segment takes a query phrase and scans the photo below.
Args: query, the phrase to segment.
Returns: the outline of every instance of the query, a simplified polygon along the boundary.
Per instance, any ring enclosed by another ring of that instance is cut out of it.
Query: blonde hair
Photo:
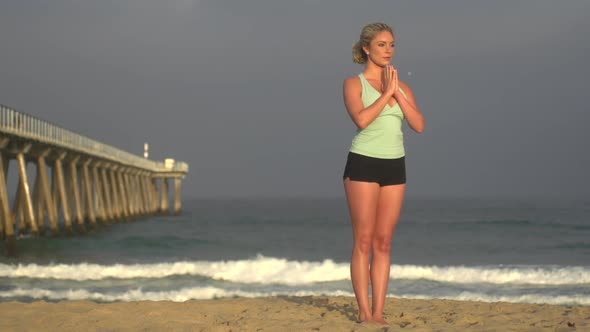
[[[368,58],[366,53],[364,52],[363,47],[368,47],[370,43],[379,32],[387,31],[394,35],[393,30],[391,27],[384,23],[376,22],[378,23],[372,23],[365,25],[361,31],[359,40],[353,46],[352,50],[352,54],[353,62],[359,64],[363,64],[367,62]]]

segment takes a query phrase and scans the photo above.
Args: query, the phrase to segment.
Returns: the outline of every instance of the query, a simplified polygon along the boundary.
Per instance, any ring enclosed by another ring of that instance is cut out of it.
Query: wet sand
[[[566,306],[504,303],[491,303],[443,300],[417,300],[390,298],[386,302],[385,317],[391,324],[386,326],[356,322],[356,299],[349,297],[279,297],[262,298],[229,298],[209,300],[194,300],[185,302],[153,301],[98,303],[88,301],[36,302],[31,303],[7,302],[0,303],[0,331],[234,331],[424,331],[590,331],[590,306]]]

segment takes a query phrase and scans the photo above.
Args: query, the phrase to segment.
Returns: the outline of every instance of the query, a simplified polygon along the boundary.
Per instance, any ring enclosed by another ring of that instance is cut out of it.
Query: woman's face
[[[394,45],[395,41],[393,35],[387,31],[383,31],[375,35],[368,48],[364,48],[368,54],[369,60],[378,65],[379,66],[383,67],[390,63],[393,57],[395,52]]]

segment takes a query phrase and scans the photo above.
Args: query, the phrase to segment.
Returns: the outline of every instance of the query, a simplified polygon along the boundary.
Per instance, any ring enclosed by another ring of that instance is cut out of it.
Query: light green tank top
[[[404,118],[403,112],[397,102],[393,107],[388,104],[374,121],[364,129],[359,129],[353,139],[350,150],[351,152],[376,158],[389,159],[394,159],[403,157],[405,153],[403,141],[402,122]],[[374,103],[381,95],[366,79],[362,73],[359,75],[362,85],[362,99],[364,107],[367,107]],[[404,92],[400,90],[404,96]]]

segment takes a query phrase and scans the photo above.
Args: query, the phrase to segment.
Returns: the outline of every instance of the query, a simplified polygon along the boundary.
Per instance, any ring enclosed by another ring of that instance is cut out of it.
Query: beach
[[[11,331],[455,331],[590,331],[590,155],[584,145],[590,140],[588,101],[590,1],[440,2],[425,6],[416,1],[128,1],[55,1],[1,1],[0,8],[2,45],[0,99],[0,332]],[[379,322],[358,322],[360,305],[363,317],[370,315],[369,302]]]
[[[140,221],[108,225],[82,236],[62,237],[39,237],[23,236],[18,239],[19,258],[0,257],[0,331],[378,331],[590,331],[590,268],[587,264],[590,210],[588,202],[515,200],[412,200],[408,202],[393,241],[391,275],[385,312],[390,327],[356,323],[357,307],[351,283],[349,265],[352,234],[345,200],[189,200],[181,216],[155,216]]]
[[[391,325],[361,324],[356,322],[356,303],[353,297],[335,297],[307,296],[299,297],[280,296],[260,298],[229,298],[180,302],[162,301],[150,301],[99,303],[89,301],[35,302],[30,303],[14,302],[0,303],[0,331],[209,331],[407,331],[590,331],[590,307],[537,304],[492,303],[446,300],[424,300],[391,298],[386,302],[385,316]]]

